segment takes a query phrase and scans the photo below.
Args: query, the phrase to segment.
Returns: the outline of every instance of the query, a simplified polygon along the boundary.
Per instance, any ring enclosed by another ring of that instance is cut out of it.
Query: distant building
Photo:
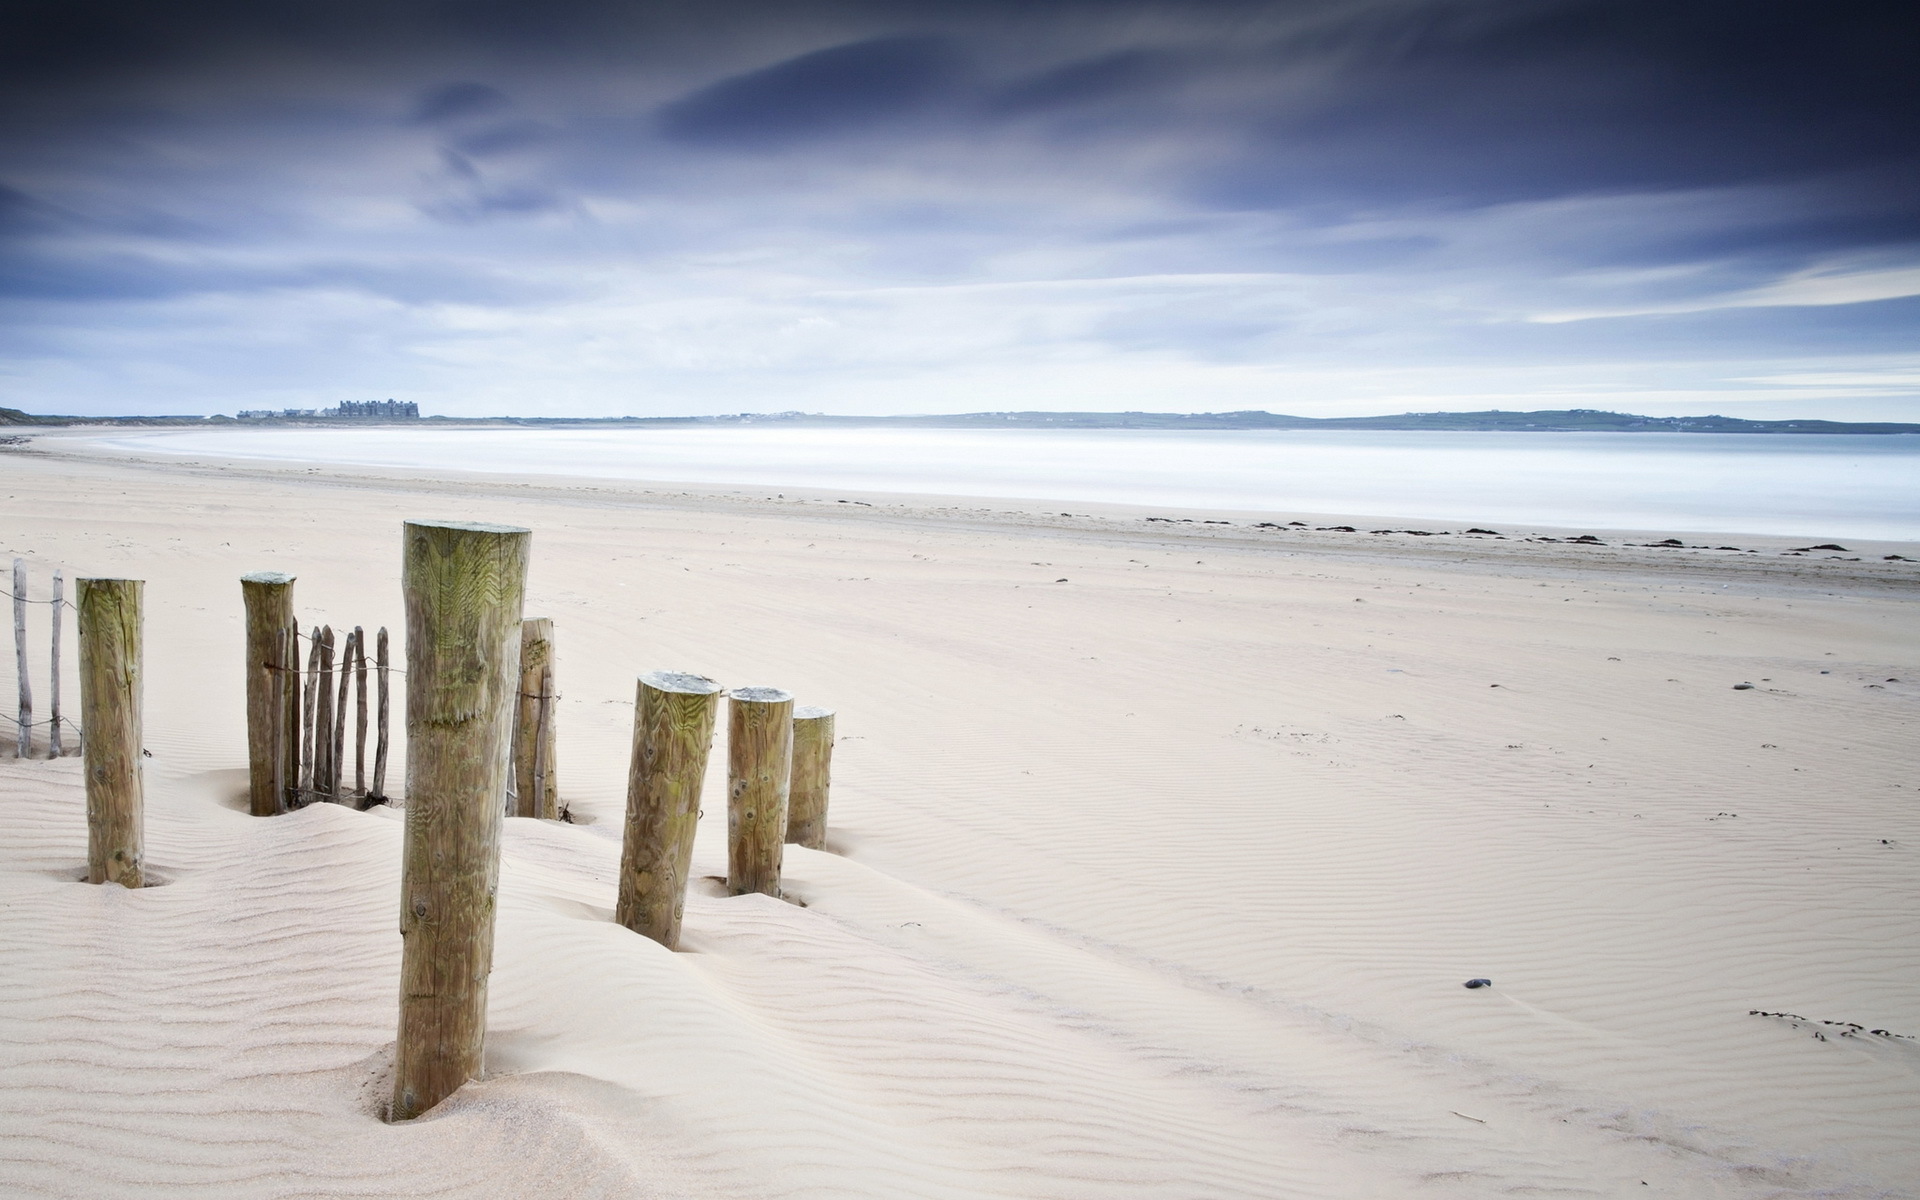
[[[336,418],[402,420],[419,419],[418,405],[414,402],[400,402],[389,399],[384,401],[343,402],[334,408],[324,410],[304,409],[258,410],[242,410],[236,416],[242,420]]]
[[[389,399],[384,401],[368,401],[362,402],[344,401],[324,415],[347,418],[368,419],[418,419],[420,414],[416,402],[401,402]]]

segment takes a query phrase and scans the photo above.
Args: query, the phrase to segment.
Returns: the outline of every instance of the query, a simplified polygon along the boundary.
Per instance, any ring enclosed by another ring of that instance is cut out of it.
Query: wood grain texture
[[[314,775],[314,791],[317,796],[332,796],[337,782],[337,764],[334,757],[334,727],[333,690],[335,655],[335,634],[330,626],[322,626],[318,637],[319,659],[317,681],[317,709],[315,718]]]
[[[616,921],[672,949],[678,945],[703,785],[717,713],[720,685],[700,675],[654,671],[638,679]]]
[[[142,738],[142,580],[81,578],[77,583],[82,719],[87,803],[89,882],[115,882],[135,890],[144,884]]]
[[[245,614],[245,675],[250,811],[255,816],[275,815],[285,810],[289,771],[283,757],[285,711],[291,691],[298,683],[297,664],[286,660],[286,631],[294,627],[293,576],[277,572],[255,572],[240,577]]]
[[[488,975],[491,968],[501,832],[519,671],[518,659],[530,533],[523,529],[461,523],[407,522],[403,535],[406,620],[408,758],[400,923],[403,957],[392,1120],[406,1120],[424,1113],[480,1071],[483,1056]]]
[[[832,710],[815,706],[795,707],[793,718],[792,764],[785,841],[814,849],[823,849],[827,823],[831,759],[835,736],[835,715]]]
[[[354,633],[348,632],[341,643],[338,664],[338,679],[334,717],[333,738],[330,762],[332,773],[331,797],[336,803],[348,799],[344,785],[345,773],[345,737],[348,720],[348,707],[351,679],[351,662],[355,649]]]
[[[354,795],[357,800],[366,797],[366,776],[367,740],[369,721],[368,696],[368,671],[364,629],[356,625],[352,634],[355,705]]]
[[[728,886],[730,894],[760,893],[779,897],[791,764],[793,694],[774,687],[744,687],[729,692],[729,863]]]
[[[303,693],[301,736],[301,762],[297,801],[302,806],[310,801],[312,792],[316,785],[316,703],[319,663],[322,650],[321,630],[318,626],[312,628]]]
[[[517,800],[513,816],[554,819],[558,814],[558,793],[555,768],[555,710],[553,621],[548,618],[529,618],[523,621],[520,657],[520,674],[515,741],[515,792]]]
[[[390,737],[390,688],[389,634],[384,626],[378,630],[376,641],[377,727],[372,793],[374,799],[383,801],[387,799],[385,789]]]

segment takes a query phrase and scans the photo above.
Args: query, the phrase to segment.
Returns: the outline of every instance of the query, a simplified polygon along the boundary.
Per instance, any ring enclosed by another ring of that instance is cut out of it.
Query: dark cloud
[[[508,107],[510,102],[505,94],[493,86],[471,81],[458,81],[436,87],[420,96],[413,115],[415,120],[427,123],[435,123],[462,118],[492,114]]]
[[[948,40],[927,35],[872,39],[819,50],[714,83],[663,107],[659,126],[669,140],[682,143],[743,147],[770,147],[873,127],[923,110],[949,89],[959,72],[960,56]]]

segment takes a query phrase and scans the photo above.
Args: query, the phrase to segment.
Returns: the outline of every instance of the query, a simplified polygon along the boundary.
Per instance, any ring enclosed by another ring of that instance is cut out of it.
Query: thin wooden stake
[[[315,793],[329,797],[334,794],[337,777],[336,766],[332,756],[334,741],[333,685],[335,637],[330,626],[323,626],[320,632],[320,656],[317,694],[318,708],[315,721]]]
[[[27,575],[25,560],[16,557],[13,561],[13,620],[17,665],[18,699],[18,717],[16,743],[16,758],[30,757],[32,741],[32,703],[26,633]]]
[[[298,807],[301,803],[299,794],[301,762],[302,706],[298,626],[291,624],[282,631],[282,647],[279,660],[284,665],[280,673],[280,690],[275,694],[280,723],[277,744],[277,759],[282,764],[279,773],[283,782],[282,811]]]
[[[142,678],[142,581],[81,578],[78,582],[78,624],[81,660],[81,695],[89,840],[89,882],[117,882],[130,889],[143,887]]]
[[[520,654],[520,680],[515,737],[515,768],[512,788],[517,799],[511,815],[551,819],[557,816],[557,791],[554,766],[553,659],[553,622],[547,618],[530,618],[523,621]]]
[[[287,664],[282,659],[285,649],[285,630],[293,625],[293,576],[277,572],[256,572],[240,577],[245,613],[246,654],[245,673],[250,812],[256,816],[274,815],[284,811],[286,783],[284,762],[276,751],[284,737],[283,697]]]
[[[779,896],[791,768],[793,694],[774,687],[742,687],[729,692],[729,892],[734,895],[757,893]]]
[[[356,625],[352,635],[354,649],[356,746],[355,757],[354,795],[357,800],[366,797],[366,759],[368,724],[367,665],[364,629]]]
[[[793,712],[792,768],[785,842],[815,849],[823,849],[826,830],[831,758],[834,742],[835,717],[832,710],[815,706],[799,706]]]
[[[317,704],[316,699],[319,663],[322,649],[321,628],[316,626],[312,631],[303,694],[303,705],[301,751],[302,761],[299,787],[301,805],[308,802],[317,782],[316,739]]]
[[[63,742],[61,703],[61,646],[65,603],[63,573],[57,569],[53,574],[52,589],[53,599],[50,661],[51,669],[50,689],[49,744],[49,759],[61,758],[64,750]]]
[[[354,634],[348,632],[341,646],[337,700],[334,710],[334,734],[331,759],[332,769],[332,798],[337,802],[343,799],[345,776],[345,737],[348,720],[348,704],[351,680],[350,665],[355,646]]]
[[[678,944],[700,802],[721,687],[706,677],[678,672],[653,672],[638,677],[621,870],[616,911],[617,922],[672,949]]]
[[[478,524],[409,522],[405,525],[403,578],[407,617],[407,717],[408,755],[402,889],[402,980],[391,1120],[407,1120],[426,1112],[480,1071],[483,1056],[488,975],[491,967],[499,854],[519,670],[520,625],[531,534],[523,529]]]
[[[373,783],[373,797],[380,801],[386,801],[385,782],[389,749],[389,636],[386,627],[381,627],[376,638],[376,668],[378,701],[377,722],[377,739]]]

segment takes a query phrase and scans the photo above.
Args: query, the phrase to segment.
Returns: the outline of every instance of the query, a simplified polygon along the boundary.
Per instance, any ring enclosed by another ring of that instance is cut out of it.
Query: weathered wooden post
[[[653,672],[638,677],[636,705],[616,921],[672,949],[678,944],[700,802],[721,687],[706,677],[678,672]]]
[[[143,887],[142,678],[142,580],[81,578],[77,583],[82,719],[89,841],[89,882],[116,882],[130,889]]]
[[[55,570],[52,582],[50,669],[51,673],[50,685],[49,744],[49,759],[61,758],[64,750],[61,722],[61,650],[64,609],[64,578],[62,570]]]
[[[814,849],[823,848],[826,829],[835,717],[833,710],[815,706],[799,706],[794,709],[791,780],[785,841]]]
[[[27,585],[26,565],[23,559],[13,559],[12,587],[14,640],[16,645],[18,696],[18,716],[16,730],[16,757],[23,758],[29,757],[32,743],[32,704],[26,635]]]
[[[729,692],[729,891],[733,896],[756,892],[779,897],[791,764],[793,695],[775,687],[742,687]]]
[[[558,806],[555,772],[555,705],[553,639],[553,622],[548,618],[529,618],[523,621],[520,656],[520,679],[515,740],[515,791],[518,798],[515,816],[554,819]]]
[[[315,720],[315,744],[314,751],[315,772],[314,791],[320,795],[330,797],[334,794],[338,778],[337,763],[333,756],[335,714],[333,710],[333,684],[335,653],[335,635],[330,625],[321,627],[318,639],[320,653],[317,692],[318,705]]]
[[[319,765],[316,760],[316,702],[318,671],[322,647],[320,626],[312,629],[303,694],[303,716],[301,742],[301,767],[299,787],[299,803],[303,806],[311,801],[311,793],[316,789]]]
[[[351,636],[354,652],[356,745],[355,756],[354,795],[358,801],[366,796],[366,758],[368,723],[367,664],[364,629],[356,626]]]
[[[291,773],[284,759],[285,711],[298,676],[294,663],[285,660],[287,630],[294,626],[292,575],[268,571],[241,576],[246,628],[246,694],[250,811],[256,817],[283,813]]]
[[[348,721],[348,704],[351,680],[351,661],[355,646],[353,633],[348,633],[341,644],[337,698],[334,710],[334,733],[330,760],[332,768],[332,799],[337,803],[343,799],[345,772],[345,738]]]
[[[372,792],[374,799],[386,801],[385,782],[389,749],[389,634],[384,626],[378,631],[376,644],[377,712],[377,739]]]
[[[499,851],[516,695],[523,598],[530,543],[528,530],[483,524],[408,522],[404,528],[408,756],[400,927],[404,942],[392,1120],[408,1120],[430,1109],[479,1071],[483,1054],[488,974],[491,966]]]

